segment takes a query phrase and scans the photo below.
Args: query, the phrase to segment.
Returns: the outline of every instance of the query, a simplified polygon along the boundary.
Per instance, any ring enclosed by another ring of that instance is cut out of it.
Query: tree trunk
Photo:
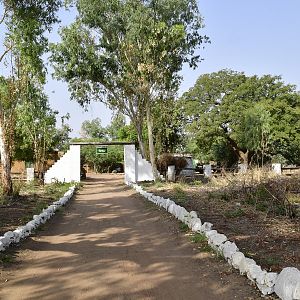
[[[2,181],[3,195],[10,196],[13,194],[12,180],[11,175],[11,159],[9,153],[9,145],[7,145],[7,140],[5,136],[5,129],[4,131],[1,123],[0,126],[0,153],[1,157],[2,175]]]
[[[249,150],[246,150],[239,148],[236,142],[228,136],[226,136],[226,138],[229,143],[229,144],[242,162],[244,164],[248,167],[249,161]]]
[[[244,152],[240,150],[239,151],[239,156],[242,161],[242,163],[248,166],[249,162],[249,153],[248,149],[246,152]]]
[[[138,140],[139,146],[139,150],[143,158],[146,158],[146,154],[145,147],[143,140],[142,132],[143,128],[142,130],[142,126],[143,125],[139,124],[134,125],[136,126]]]
[[[152,170],[155,181],[156,180],[159,178],[157,168],[155,157],[155,151],[153,139],[153,126],[152,121],[151,110],[149,101],[147,101],[146,108],[146,115],[148,134],[149,147],[150,157],[150,161],[152,166]]]

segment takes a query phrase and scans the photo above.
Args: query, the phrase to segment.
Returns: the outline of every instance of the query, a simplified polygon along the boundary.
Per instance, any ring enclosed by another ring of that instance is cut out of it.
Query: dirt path
[[[102,175],[91,178],[61,215],[55,217],[35,236],[23,242],[22,247],[15,252],[17,262],[1,271],[0,278],[0,299],[44,299],[152,299],[259,299],[258,293],[248,284],[246,279],[231,271],[227,265],[195,249],[184,234],[178,231],[178,222],[145,201],[131,190],[123,185],[123,179],[117,175]]]

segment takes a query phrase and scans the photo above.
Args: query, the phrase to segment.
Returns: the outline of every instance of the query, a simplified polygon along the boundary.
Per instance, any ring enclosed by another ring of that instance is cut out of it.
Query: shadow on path
[[[121,177],[116,175],[99,175],[86,181],[84,187],[69,204],[62,215],[56,216],[36,236],[25,241],[16,253],[19,263],[5,270],[9,280],[0,284],[0,299],[194,299],[259,299],[258,294],[247,284],[244,278],[228,271],[227,265],[211,258],[207,254],[196,251],[182,234],[178,234],[178,224],[167,213],[160,211],[145,201],[124,185]]]

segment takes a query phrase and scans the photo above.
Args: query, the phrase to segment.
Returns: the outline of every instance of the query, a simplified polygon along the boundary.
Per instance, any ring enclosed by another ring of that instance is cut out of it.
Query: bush
[[[157,161],[157,167],[160,173],[162,174],[166,174],[167,172],[168,166],[173,165],[175,165],[176,175],[180,175],[178,174],[186,167],[187,163],[186,159],[183,157],[177,157],[169,153],[165,153],[161,155],[160,156]]]

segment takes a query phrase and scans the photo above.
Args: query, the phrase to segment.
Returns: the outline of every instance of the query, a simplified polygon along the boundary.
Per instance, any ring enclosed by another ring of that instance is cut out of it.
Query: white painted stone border
[[[21,239],[23,239],[30,235],[36,229],[42,224],[43,224],[54,215],[56,210],[65,205],[70,199],[73,195],[76,187],[72,186],[59,200],[54,202],[45,209],[38,215],[34,215],[32,220],[27,223],[26,225],[18,227],[16,230],[7,232],[2,236],[0,236],[0,252],[5,250],[7,248],[12,244],[19,243]]]
[[[220,234],[216,230],[212,230],[213,224],[206,222],[202,223],[200,219],[195,211],[188,212],[187,210],[168,198],[166,199],[148,192],[144,191],[142,187],[134,183],[130,183],[129,186],[133,187],[137,192],[150,201],[163,208],[173,215],[179,220],[187,225],[193,232],[202,233],[207,237],[209,245],[217,252],[223,255],[224,257],[231,266],[240,271],[240,274],[245,275],[256,285],[263,295],[267,295],[275,292],[280,299],[287,300],[300,300],[300,271],[296,268],[285,268],[278,274],[274,272],[268,272],[259,267],[254,260],[246,257],[238,248],[234,242],[230,242],[224,234]]]

